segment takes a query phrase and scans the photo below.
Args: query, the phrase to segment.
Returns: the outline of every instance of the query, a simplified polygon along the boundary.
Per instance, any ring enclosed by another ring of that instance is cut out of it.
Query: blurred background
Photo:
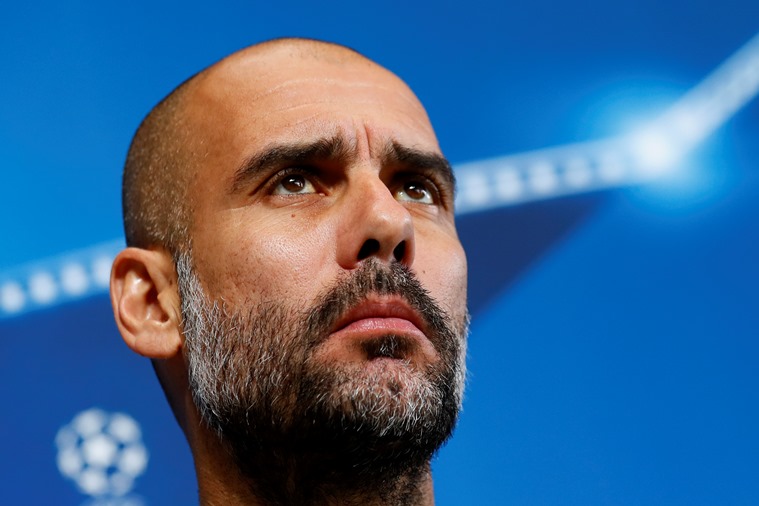
[[[759,505],[759,114],[759,38],[759,3],[750,0],[678,1],[393,2],[380,3],[280,1],[150,2],[10,2],[0,14],[0,182],[0,502],[4,504],[131,505],[196,504],[196,485],[189,452],[146,360],[132,354],[117,335],[106,291],[111,256],[121,247],[120,170],[133,132],[149,109],[183,79],[231,52],[266,38],[294,35],[346,43],[402,76],[425,103],[446,155],[456,167],[460,183],[458,225],[470,262],[471,329],[467,399],[456,435],[434,461],[437,504],[572,505]]]

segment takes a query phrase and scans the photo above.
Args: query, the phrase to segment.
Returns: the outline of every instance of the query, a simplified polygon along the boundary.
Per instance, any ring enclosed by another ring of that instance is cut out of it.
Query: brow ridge
[[[230,190],[231,195],[240,192],[264,173],[286,166],[306,165],[310,163],[329,161],[350,162],[357,156],[354,149],[341,136],[334,136],[329,138],[319,139],[312,142],[273,144],[247,158],[237,169],[231,179]],[[440,153],[421,150],[393,141],[386,145],[380,157],[382,166],[399,166],[413,168],[423,168],[436,170],[452,189],[455,189],[456,183],[453,170],[447,159]]]
[[[335,136],[330,138],[320,139],[312,142],[273,144],[246,159],[234,173],[230,187],[230,193],[236,193],[247,187],[249,182],[258,178],[261,174],[273,169],[289,165],[299,165],[328,160],[347,162],[355,157],[351,148],[341,137]]]
[[[382,159],[383,166],[396,165],[411,167],[431,169],[436,170],[455,193],[456,181],[453,169],[449,161],[440,153],[421,150],[403,145],[395,141],[387,145],[383,154]]]

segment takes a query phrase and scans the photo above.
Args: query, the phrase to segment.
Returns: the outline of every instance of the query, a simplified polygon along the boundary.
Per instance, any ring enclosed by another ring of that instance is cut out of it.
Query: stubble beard
[[[371,260],[320,296],[309,308],[284,301],[263,301],[250,308],[232,308],[208,299],[193,269],[190,256],[182,255],[176,259],[191,393],[204,423],[213,430],[230,452],[255,493],[276,504],[316,504],[331,497],[354,495],[357,502],[368,488],[396,504],[413,503],[416,482],[428,471],[431,458],[452,433],[462,401],[465,374],[464,361],[468,315],[462,314],[453,321],[433,300],[407,268],[397,263],[387,267]],[[319,362],[315,352],[327,339],[336,321],[348,310],[371,294],[402,296],[425,320],[428,336],[440,359],[419,367],[402,358],[416,346],[413,340],[404,335],[387,335],[364,342],[365,352],[369,358],[392,358],[369,370],[363,363]]]

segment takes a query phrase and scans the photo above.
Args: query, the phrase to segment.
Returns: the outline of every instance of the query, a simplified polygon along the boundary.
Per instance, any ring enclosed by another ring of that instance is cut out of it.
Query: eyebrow
[[[382,158],[383,166],[399,165],[402,167],[431,169],[437,172],[450,187],[454,193],[457,185],[454,173],[450,163],[443,155],[436,152],[424,151],[408,147],[394,141],[386,146]]]
[[[331,138],[317,140],[313,142],[273,145],[246,159],[235,172],[230,187],[230,193],[236,193],[248,186],[249,182],[256,179],[260,174],[289,165],[302,165],[319,161],[339,161],[346,162],[351,160],[354,156],[350,148],[341,137],[336,136]]]
[[[355,159],[355,150],[338,135],[330,138],[320,139],[312,142],[272,145],[246,159],[235,172],[231,180],[230,193],[238,193],[262,174],[287,166],[308,164],[318,162],[337,162],[348,163]],[[422,168],[435,170],[454,191],[456,185],[454,173],[448,160],[442,154],[411,148],[394,141],[387,144],[381,155],[382,166],[399,166],[403,168]]]

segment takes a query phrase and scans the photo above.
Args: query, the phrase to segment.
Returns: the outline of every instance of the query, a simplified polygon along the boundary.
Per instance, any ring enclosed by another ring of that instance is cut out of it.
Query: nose
[[[357,268],[362,261],[373,258],[385,263],[399,262],[409,266],[413,264],[415,245],[413,221],[408,209],[396,199],[389,188],[374,174],[366,178],[347,191],[350,195],[344,202],[343,207],[340,211],[342,215],[341,224],[338,231],[338,263],[345,269]]]

